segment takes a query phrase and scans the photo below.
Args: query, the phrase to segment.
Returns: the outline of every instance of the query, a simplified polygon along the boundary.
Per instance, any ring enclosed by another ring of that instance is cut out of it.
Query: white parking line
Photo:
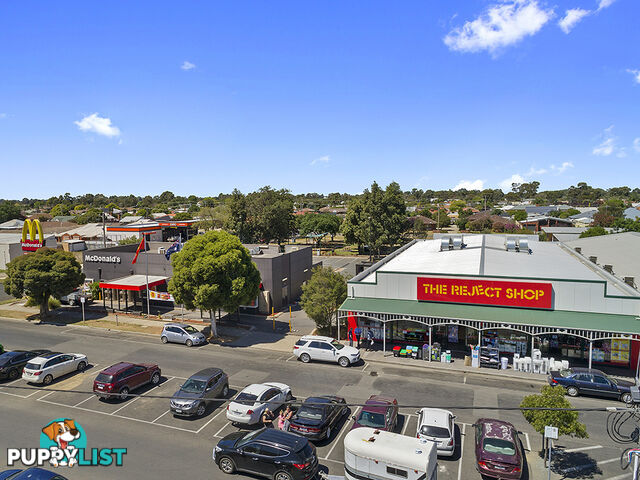
[[[221,411],[219,412],[196,431],[196,433],[200,433],[203,429],[213,421],[219,416],[223,413],[227,411],[226,410],[224,407],[224,403],[220,405]]]
[[[331,454],[338,443],[340,443],[340,439],[347,426],[350,422],[350,418],[347,418],[344,423],[337,436],[335,437],[334,442],[332,446],[327,455],[323,458],[320,460],[328,460],[328,458]],[[358,407],[352,416],[356,416],[356,419],[358,413],[361,408],[362,407]]]
[[[530,440],[529,437],[528,433],[524,433],[526,441],[527,447],[527,451],[531,452]]]
[[[462,424],[461,439],[460,453],[459,464],[458,477],[457,475],[458,480],[461,480],[462,476],[462,467],[463,463],[462,461],[464,449],[464,445],[466,430],[466,425],[468,424]]]
[[[114,415],[126,407],[130,405],[140,398],[141,397],[134,397],[131,401],[127,402],[122,406],[114,411],[115,412],[110,413],[110,415]],[[129,418],[128,416],[127,418]]]
[[[367,362],[362,370],[363,373],[369,365]]]
[[[95,397],[94,395],[91,396],[79,402],[75,405],[73,406],[76,407]]]
[[[620,461],[620,457],[616,457],[611,459],[599,461],[597,463],[598,465],[602,465],[615,462],[619,462]]]
[[[406,415],[405,418],[403,428],[401,434],[404,435],[408,426],[410,415]]]
[[[608,480],[621,480],[625,478],[629,478],[634,474],[631,472],[623,474],[614,477],[610,477]]]
[[[214,434],[213,437],[221,438],[223,438],[218,435],[228,426],[231,425],[231,422],[228,422]]]
[[[165,415],[171,411],[172,410],[168,410],[166,411],[160,415],[155,419],[150,423],[154,423]]]
[[[593,445],[595,446],[576,447],[578,448],[566,449],[562,451],[565,453],[570,453],[591,450],[603,448],[602,445]]]

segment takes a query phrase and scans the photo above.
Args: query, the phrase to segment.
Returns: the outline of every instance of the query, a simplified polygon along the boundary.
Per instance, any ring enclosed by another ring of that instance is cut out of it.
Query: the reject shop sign
[[[546,309],[552,309],[552,284],[548,283],[519,282],[465,279],[437,278],[429,277],[417,277],[417,300],[422,301],[463,303],[514,307]]]

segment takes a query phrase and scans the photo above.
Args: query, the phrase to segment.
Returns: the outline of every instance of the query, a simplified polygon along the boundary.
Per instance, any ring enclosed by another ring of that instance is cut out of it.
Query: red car
[[[360,427],[370,427],[380,430],[392,432],[396,428],[398,417],[398,401],[394,398],[377,395],[372,395],[366,402],[357,418],[353,416],[354,423],[352,429]]]
[[[482,476],[504,480],[519,480],[522,474],[523,462],[523,455],[522,446],[516,429],[511,423],[495,419],[483,418],[476,421],[474,425],[475,431],[475,442],[476,468]]]
[[[161,377],[161,371],[157,364],[136,364],[125,362],[120,362],[101,371],[94,380],[93,391],[98,397],[106,399],[117,398],[121,400],[126,400],[130,391],[134,390],[145,385],[150,384],[154,386],[159,384]]]

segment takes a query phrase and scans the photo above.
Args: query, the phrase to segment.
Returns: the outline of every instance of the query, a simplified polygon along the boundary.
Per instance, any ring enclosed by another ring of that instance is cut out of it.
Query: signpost
[[[553,426],[545,426],[544,436],[548,443],[548,452],[549,450],[548,459],[548,479],[551,480],[551,457],[553,442],[551,441],[558,438],[558,428]]]
[[[82,319],[83,325],[85,322],[85,305],[86,297],[84,294],[80,296],[80,300],[82,309]]]

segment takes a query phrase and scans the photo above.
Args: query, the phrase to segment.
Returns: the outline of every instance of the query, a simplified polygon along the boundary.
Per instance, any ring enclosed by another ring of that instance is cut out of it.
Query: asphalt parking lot
[[[539,385],[493,379],[489,376],[466,376],[420,369],[368,363],[344,370],[332,364],[314,363],[303,365],[288,353],[250,349],[224,349],[211,345],[192,349],[179,345],[163,345],[153,337],[79,330],[74,332],[47,327],[25,333],[2,324],[3,343],[21,348],[33,348],[43,345],[63,351],[87,353],[91,363],[85,372],[72,374],[55,380],[50,386],[35,389],[21,380],[0,383],[0,409],[3,421],[13,433],[10,444],[7,436],[0,438],[0,451],[16,443],[28,445],[44,423],[55,417],[74,418],[82,424],[95,442],[124,444],[131,451],[126,466],[126,478],[155,478],[159,475],[181,475],[180,465],[171,460],[177,456],[188,461],[195,474],[184,478],[226,478],[211,464],[210,453],[217,440],[239,429],[227,421],[225,413],[229,402],[246,384],[273,381],[289,384],[296,399],[303,399],[312,395],[336,394],[355,404],[362,403],[372,394],[394,395],[401,404],[397,433],[414,436],[417,428],[416,410],[422,406],[449,407],[457,416],[456,454],[451,458],[440,458],[438,462],[439,479],[481,478],[475,471],[474,439],[470,432],[472,423],[478,418],[486,416],[510,421],[523,431],[522,440],[530,465],[541,462],[536,458],[541,439],[523,419],[519,411],[507,409],[517,406],[525,394],[537,391]],[[619,463],[620,447],[611,444],[604,431],[604,413],[583,414],[581,420],[587,424],[591,438],[583,440],[562,439],[563,449],[557,452],[556,478],[622,479],[631,477],[630,473],[620,471]],[[213,405],[202,418],[176,418],[170,413],[168,397],[173,394],[189,375],[206,366],[221,366],[229,376],[230,390],[228,397]],[[136,362],[157,362],[162,369],[162,381],[157,387],[145,387],[135,392],[141,396],[122,401],[102,401],[91,393],[93,380],[100,370],[120,360]],[[343,439],[351,427],[350,415],[357,415],[359,407],[354,406],[333,431],[331,439],[317,444],[317,453],[324,470],[333,475],[343,474]],[[82,470],[69,475],[70,480],[113,478],[110,472]],[[579,398],[571,401],[577,406],[601,406],[609,404],[601,399]]]

